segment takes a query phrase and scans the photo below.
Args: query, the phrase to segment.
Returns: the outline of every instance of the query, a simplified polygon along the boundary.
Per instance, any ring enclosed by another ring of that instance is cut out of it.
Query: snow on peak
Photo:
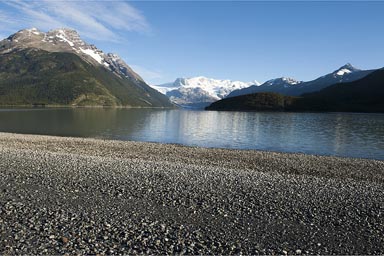
[[[57,35],[56,33],[56,37],[57,37],[61,39],[66,42],[72,47],[74,46],[74,43],[66,38],[65,32],[62,30],[61,29]]]
[[[30,28],[32,29],[28,29],[27,31],[36,35],[40,35],[41,32],[36,28]]]
[[[299,81],[292,78],[286,77],[280,77],[282,78],[271,79],[264,83],[264,85],[269,86],[275,86],[288,85],[286,86],[292,85],[296,85],[302,83],[302,81]]]
[[[344,69],[346,68],[342,69],[341,69],[336,72],[336,75],[341,76],[343,76],[345,74],[352,73],[352,71],[348,69]]]
[[[52,34],[52,35],[56,34],[60,34],[66,36],[78,39],[80,37],[77,31],[73,29],[67,28],[57,28],[59,29],[54,29],[49,31],[48,34]]]
[[[238,81],[224,80],[208,78],[203,76],[197,76],[199,77],[183,78],[178,78],[172,83],[168,83],[156,86],[152,86],[153,88],[166,95],[170,98],[170,100],[179,105],[186,106],[192,104],[205,104],[208,102],[213,102],[223,98],[230,94],[232,91],[245,88],[255,84],[258,85],[260,84],[256,81],[248,82],[249,83]]]
[[[65,28],[59,28],[61,29],[56,29],[49,31],[44,39],[47,42],[53,42],[56,40],[69,44],[69,46],[73,48],[77,48],[81,45],[83,46],[87,44],[80,38],[80,37],[76,30]]]
[[[213,98],[217,99],[221,99],[225,97],[234,90],[245,88],[251,85],[255,84],[255,81],[246,83],[246,82],[226,80],[215,79],[209,78],[202,76],[186,78],[177,78],[173,84],[173,87],[195,88],[199,88],[206,92]]]
[[[92,49],[84,49],[80,47],[80,49],[83,53],[88,55],[98,62],[98,63],[103,64],[103,62],[104,58],[103,58],[102,54],[98,53],[98,52]]]
[[[13,42],[10,44],[8,43],[6,49],[2,50],[4,52],[16,47],[27,48],[29,47],[36,48],[51,52],[70,52],[75,54],[87,61],[95,65],[101,65],[109,70],[121,78],[125,77],[140,85],[143,81],[141,77],[132,70],[117,54],[105,53],[93,45],[87,43],[81,39],[77,31],[69,28],[60,28],[51,30],[47,32],[42,32],[35,28],[20,30],[19,32],[7,38],[7,42]]]
[[[28,29],[24,29],[17,32],[16,34],[25,34],[27,36],[31,36],[32,34],[39,35],[44,33],[40,31],[36,28],[30,28]]]
[[[341,67],[333,73],[334,75],[339,76],[343,76],[343,75],[355,72],[360,71],[360,70],[356,68],[349,63],[347,63],[347,64]]]

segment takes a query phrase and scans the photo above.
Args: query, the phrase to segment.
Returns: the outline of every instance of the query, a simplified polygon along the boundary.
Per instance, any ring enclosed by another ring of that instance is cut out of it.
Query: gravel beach
[[[30,135],[0,133],[0,254],[218,254],[384,254],[384,161],[242,150],[233,150],[186,147],[178,145]]]

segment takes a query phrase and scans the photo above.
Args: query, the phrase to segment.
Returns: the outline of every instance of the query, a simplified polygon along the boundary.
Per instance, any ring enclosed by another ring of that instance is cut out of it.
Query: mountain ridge
[[[0,54],[11,50],[15,48],[36,48],[51,52],[72,52],[93,64],[98,64],[103,65],[117,75],[128,77],[134,80],[144,82],[144,80],[136,73],[115,53],[105,53],[92,44],[89,44],[82,40],[80,36],[76,30],[65,28],[54,29],[45,33],[35,28],[25,29],[19,31],[4,40],[8,40],[8,47],[1,51],[2,45],[0,43]]]
[[[36,104],[53,105],[72,105],[76,106],[91,105],[139,107],[174,107],[165,96],[153,89],[116,54],[106,53],[94,46],[83,41],[75,30],[67,29],[55,29],[46,33],[34,28],[19,31],[0,42],[0,105]],[[52,95],[45,93],[43,89],[52,93]],[[60,97],[60,93],[68,97]]]
[[[339,112],[373,112],[384,113],[384,81],[384,69],[379,69],[362,78],[351,82],[337,83],[327,87],[319,91],[305,94],[300,97],[288,96],[271,92],[263,92],[243,95],[226,98],[211,104],[205,110],[248,111],[292,111]]]
[[[331,73],[329,73],[313,80],[307,81],[298,81],[291,78],[279,78],[270,80],[258,86],[252,86],[240,90],[236,90],[230,93],[226,98],[237,96],[255,93],[264,92],[272,92],[281,94],[289,96],[298,96],[307,93],[318,91],[327,87],[334,84],[342,82],[349,82],[361,79],[374,71],[375,70],[361,70],[356,68],[349,63],[347,63],[341,67]]]
[[[253,84],[260,84],[256,81],[250,82],[246,82],[208,78],[203,76],[196,76],[198,77],[182,78],[177,78],[174,82],[157,85],[152,85],[152,87],[170,98],[172,102],[183,107],[198,108],[203,108],[213,102],[225,97],[234,90],[248,87]]]

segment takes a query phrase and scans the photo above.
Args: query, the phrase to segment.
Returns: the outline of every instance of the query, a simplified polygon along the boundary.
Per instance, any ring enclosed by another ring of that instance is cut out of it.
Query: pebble
[[[384,254],[382,206],[384,202],[384,161],[240,150],[209,149],[149,143],[111,141],[0,133],[0,192],[0,236],[2,240],[0,247],[0,255],[17,254],[96,254],[281,254]]]
[[[61,239],[62,243],[66,244],[67,242],[68,244],[69,240],[67,237],[62,237]]]

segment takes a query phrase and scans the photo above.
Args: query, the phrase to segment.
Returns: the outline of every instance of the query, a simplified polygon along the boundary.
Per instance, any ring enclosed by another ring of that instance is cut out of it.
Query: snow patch
[[[103,62],[103,58],[97,53],[93,50],[91,49],[86,49],[80,48],[80,49],[83,53],[88,55],[92,57],[94,59],[99,63],[102,64]]]
[[[340,70],[336,73],[336,75],[341,76],[345,75],[343,74],[348,74],[353,72],[348,69],[342,69]]]
[[[58,34],[55,36],[61,39],[66,42],[72,47],[74,46],[74,43],[68,40],[65,36],[64,31],[60,30],[61,34]]]
[[[27,30],[30,37],[31,33],[36,35],[40,35],[41,34],[37,28],[32,28],[30,29],[26,29],[26,32]],[[19,33],[23,33],[21,30]]]
[[[280,78],[272,79],[265,82],[263,85],[268,86],[281,86],[281,85],[287,88],[288,87],[292,85],[296,85],[302,83],[302,81],[298,81],[292,78],[286,77],[282,77]]]

